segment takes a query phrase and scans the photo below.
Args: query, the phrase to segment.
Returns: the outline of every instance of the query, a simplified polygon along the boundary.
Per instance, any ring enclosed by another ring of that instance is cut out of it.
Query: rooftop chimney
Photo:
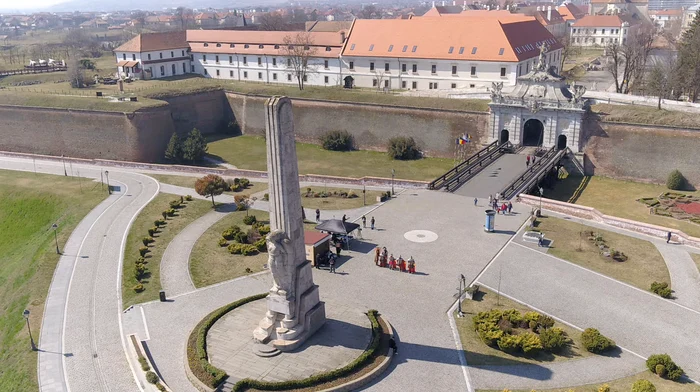
[[[452,5],[455,6],[456,6],[456,0],[453,0]]]
[[[536,10],[539,12],[540,10],[540,6],[537,6]]]
[[[341,31],[340,33],[341,39],[341,44],[345,42],[346,38],[346,34],[345,31]]]
[[[552,7],[550,6],[552,5],[548,6],[547,11],[547,20],[550,21],[551,21]]]
[[[500,10],[500,5],[497,5],[496,8],[496,10]]]
[[[445,6],[445,1],[443,0],[441,4],[443,5],[441,6]]]
[[[433,0],[432,2],[432,6],[434,9],[435,5],[435,1]]]

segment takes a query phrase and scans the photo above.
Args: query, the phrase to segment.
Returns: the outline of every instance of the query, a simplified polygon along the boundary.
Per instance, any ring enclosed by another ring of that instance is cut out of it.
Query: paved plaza
[[[227,372],[230,376],[229,380],[233,383],[244,378],[248,378],[266,381],[282,381],[307,378],[312,375],[333,370],[345,366],[361,355],[371,341],[371,324],[367,315],[360,310],[350,308],[341,303],[326,303],[327,319],[325,325],[299,348],[291,352],[284,352],[272,357],[267,358],[256,355],[253,350],[254,343],[252,332],[258,325],[267,309],[265,300],[257,300],[237,308],[216,322],[211,328],[207,337],[207,352],[212,364]]]

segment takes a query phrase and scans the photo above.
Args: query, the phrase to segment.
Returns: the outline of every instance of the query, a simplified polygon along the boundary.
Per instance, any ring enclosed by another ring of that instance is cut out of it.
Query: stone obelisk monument
[[[261,343],[268,343],[282,351],[294,350],[322,326],[326,319],[324,303],[320,301],[318,287],[313,281],[311,264],[306,260],[301,200],[291,101],[285,97],[272,97],[266,101],[266,137],[269,190],[270,233],[267,238],[269,257],[269,264],[273,279],[273,285],[267,298],[267,312],[253,333],[255,340]]]

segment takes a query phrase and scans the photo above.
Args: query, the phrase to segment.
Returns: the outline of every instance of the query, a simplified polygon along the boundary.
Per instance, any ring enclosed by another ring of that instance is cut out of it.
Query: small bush
[[[262,200],[265,201],[269,201],[269,193],[265,193],[263,196]]]
[[[388,153],[391,158],[397,160],[411,160],[420,158],[420,152],[414,139],[410,137],[399,136],[389,139]]]
[[[598,388],[598,392],[609,392],[611,391],[609,386],[608,384],[604,384]]]
[[[521,340],[520,335],[504,335],[498,340],[497,344],[500,350],[510,353],[514,353],[520,350],[521,346]]]
[[[148,371],[146,374],[146,378],[148,382],[152,384],[155,384],[160,381],[159,380],[158,376],[153,372],[152,371]]]
[[[232,240],[236,237],[234,236],[241,231],[240,227],[235,225],[230,227],[222,232],[222,237],[227,240]]]
[[[171,217],[175,215],[176,210],[172,208],[169,209],[165,211],[167,215]]]
[[[567,337],[565,332],[560,328],[556,327],[546,329],[542,330],[539,335],[542,346],[545,351],[552,352],[559,352],[562,348],[568,344],[569,340]]]
[[[247,215],[247,216],[243,218],[243,223],[247,225],[252,225],[257,222],[257,219],[255,215]]]
[[[166,387],[162,384],[160,383],[156,383],[158,384],[155,384],[158,390],[162,392],[166,392],[167,391]]]
[[[179,200],[172,200],[174,201],[170,201],[169,204],[171,208],[179,208],[181,206],[182,202]]]
[[[164,211],[161,214],[164,220],[167,220],[168,212],[167,212],[168,210]]]
[[[537,323],[538,329],[548,329],[553,327],[555,322],[554,321],[551,317],[543,315],[542,315],[538,318]]]
[[[582,342],[586,350],[593,353],[600,353],[606,351],[615,347],[615,342],[608,338],[602,335],[597,329],[591,328],[587,328],[581,335]]]
[[[529,354],[534,354],[538,351],[543,348],[541,341],[539,336],[533,333],[529,332],[518,336],[522,337],[521,338],[521,347],[524,353]]]
[[[647,380],[636,380],[632,387],[632,392],[656,392],[656,388],[654,384]]]
[[[139,283],[135,285],[131,288],[135,291],[133,292],[139,293],[145,290],[143,284]]]
[[[687,184],[687,180],[678,169],[674,170],[668,175],[666,185],[668,189],[675,190],[682,190],[686,189]]]
[[[259,252],[266,252],[267,250],[267,245],[266,240],[265,238],[261,238],[253,244]]]
[[[240,231],[234,234],[234,240],[241,244],[246,244],[248,239],[247,233]]]
[[[149,371],[150,369],[150,367],[146,359],[146,358],[141,356],[138,359],[139,362],[143,371]]]
[[[226,247],[228,245],[228,241],[224,238],[220,238],[218,242],[218,245],[221,247]]]
[[[241,254],[244,256],[248,256],[258,254],[258,251],[255,245],[250,244],[246,244],[241,246]]]
[[[257,229],[254,227],[247,231],[247,238],[246,242],[249,244],[253,244],[255,243],[262,238],[260,234]]]
[[[154,237],[152,236],[156,233],[156,229],[154,228],[150,228],[146,231],[148,231],[149,236]]]
[[[330,131],[323,135],[320,139],[323,149],[333,151],[351,151],[354,147],[354,140],[353,136],[346,131]]]
[[[144,257],[138,257],[136,261],[136,264],[145,264],[147,263]]]
[[[154,242],[154,239],[150,237],[143,237],[142,240],[143,245],[146,246],[151,243]]]
[[[269,225],[263,225],[258,227],[258,232],[259,232],[261,236],[265,236],[270,233],[271,229]]]
[[[146,254],[150,251],[149,248],[144,246],[139,248],[139,253],[141,257],[145,257]]]
[[[241,254],[242,250],[242,244],[238,243],[234,243],[232,244],[231,244],[227,247],[228,251],[232,254]]]
[[[647,359],[646,364],[648,369],[658,375],[674,381],[679,379],[684,373],[683,369],[681,368],[673,362],[669,355],[665,354],[656,354],[651,356]],[[661,369],[657,367],[661,364],[666,375],[662,376],[655,372]]]
[[[660,377],[664,377],[666,373],[666,370],[664,365],[662,364],[657,364],[655,368],[655,374],[659,376]]]
[[[133,273],[134,277],[137,281],[140,281],[142,278],[145,272],[145,266],[142,265],[144,264],[139,264],[137,263],[134,267]]]
[[[187,195],[184,197],[185,201],[192,201],[193,199],[194,198],[190,195]]]
[[[154,225],[158,228],[165,225],[166,223],[165,219],[159,219],[154,221]]]
[[[651,291],[664,298],[670,298],[672,294],[672,290],[668,287],[668,283],[664,282],[654,282],[651,284],[650,291]]]
[[[246,178],[241,178],[239,182],[240,186],[243,188],[248,188],[250,185],[250,180]]]

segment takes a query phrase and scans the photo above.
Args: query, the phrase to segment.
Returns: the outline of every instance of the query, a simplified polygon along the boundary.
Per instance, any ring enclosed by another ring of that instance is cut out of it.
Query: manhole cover
[[[438,239],[438,235],[432,231],[424,230],[415,230],[404,233],[404,238],[410,241],[418,243],[426,243],[435,241]]]

